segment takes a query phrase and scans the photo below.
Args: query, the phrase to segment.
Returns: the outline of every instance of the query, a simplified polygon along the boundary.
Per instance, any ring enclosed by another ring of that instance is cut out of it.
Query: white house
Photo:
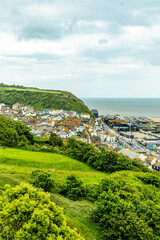
[[[139,159],[143,162],[145,162],[145,161],[147,157],[148,156],[143,155],[145,154],[140,154],[136,152],[132,151],[128,149],[123,149],[117,152],[120,154],[120,153],[123,154],[125,156],[129,157],[131,159]]]
[[[0,112],[2,108],[2,107],[6,105],[4,103],[0,103]]]

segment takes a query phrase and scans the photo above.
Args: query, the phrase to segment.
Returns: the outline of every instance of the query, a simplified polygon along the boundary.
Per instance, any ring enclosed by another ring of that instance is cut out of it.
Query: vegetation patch
[[[33,135],[30,131],[30,128],[26,126],[27,125],[19,121],[15,121],[11,119],[5,117],[1,115],[0,116],[0,145],[8,146],[13,147],[20,145],[31,144],[33,141]]]
[[[33,239],[40,240],[45,239],[43,240],[55,239],[76,240],[74,239],[80,240],[84,239],[73,230],[66,225],[66,220],[61,209],[54,204],[50,199],[49,195],[39,191],[30,185],[25,184],[21,184],[15,188],[8,187],[6,191],[3,194],[0,200],[0,235],[1,239],[9,239],[28,240]]]
[[[68,111],[75,111],[81,113],[90,113],[89,109],[88,108],[83,102],[83,101],[76,97],[76,96],[69,92],[61,91],[47,90],[35,88],[29,88],[21,86],[12,85],[8,85],[0,83],[0,102],[5,104],[11,107],[13,104],[17,102],[23,105],[30,106],[37,110],[50,109],[62,109]]]

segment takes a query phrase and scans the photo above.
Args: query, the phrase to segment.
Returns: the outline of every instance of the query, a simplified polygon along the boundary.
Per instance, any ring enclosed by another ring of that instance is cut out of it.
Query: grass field
[[[48,91],[52,93],[59,94],[63,94],[59,91],[49,90],[38,89],[30,88],[21,88],[7,87],[3,88],[5,87],[1,87],[1,89],[8,90],[24,91],[39,92],[47,92]]]
[[[84,104],[82,100],[78,98],[73,94],[69,92],[65,91],[48,89],[42,89],[10,85],[5,85],[0,83],[0,102],[4,103],[11,108],[13,104],[17,102],[23,105],[28,106],[32,106],[35,110],[54,109],[62,109],[68,111],[75,111],[79,113],[90,113],[90,111],[86,105]]]
[[[0,149],[0,193],[4,190],[5,183],[14,186],[21,183],[21,182],[32,183],[31,174],[33,170],[37,169],[41,169],[45,170],[50,171],[52,177],[57,183],[61,183],[65,182],[66,177],[72,174],[74,174],[80,178],[86,185],[88,183],[93,184],[97,184],[108,174],[97,171],[86,164],[62,155],[52,153],[34,152],[9,148],[4,149]],[[69,225],[74,228],[77,228],[78,232],[82,234],[86,239],[90,240],[99,239],[98,237],[99,233],[95,225],[88,220],[87,215],[92,206],[92,203],[85,201],[78,201],[74,202],[58,194],[51,194],[51,200],[61,207],[63,207],[66,218]]]
[[[56,181],[60,182],[64,182],[68,175],[74,174],[82,179],[86,183],[91,183],[96,184],[107,175],[94,169],[86,164],[70,158],[59,154],[51,153],[34,152],[21,150],[17,149],[7,148],[5,149],[0,149],[0,186],[3,186],[2,182],[5,176],[12,179],[8,182],[12,185],[12,180],[19,181],[23,180],[30,183],[30,175],[33,170],[38,169],[50,170],[51,175]]]

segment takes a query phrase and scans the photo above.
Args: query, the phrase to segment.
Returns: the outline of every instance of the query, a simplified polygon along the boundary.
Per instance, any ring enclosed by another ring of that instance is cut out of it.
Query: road
[[[123,137],[117,132],[110,128],[104,123],[103,122],[104,131],[106,132],[113,133],[117,138],[117,143],[119,143],[119,145],[122,145],[130,149],[141,150],[148,151],[146,152],[150,153],[152,152],[136,140],[134,139],[130,139]]]

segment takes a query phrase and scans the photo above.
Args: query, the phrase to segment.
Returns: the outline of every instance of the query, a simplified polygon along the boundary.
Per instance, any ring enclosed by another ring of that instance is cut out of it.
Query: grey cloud
[[[145,50],[140,50],[131,55],[133,57],[138,60],[142,62],[144,62],[144,64],[148,64],[156,66],[159,66],[160,64],[160,56],[159,51],[160,53],[160,47],[156,47],[158,48],[149,49],[149,48]]]
[[[43,62],[43,64],[48,64],[48,62],[52,62],[52,63],[58,60],[62,59],[63,58],[58,55],[50,53],[45,53],[37,52],[39,53],[25,54],[16,55],[14,54],[10,54],[4,55],[6,54],[0,55],[4,57],[5,57],[5,61],[12,63],[16,61],[16,59],[19,63],[20,59],[27,59],[32,60],[32,59]],[[21,63],[22,65],[24,64],[22,63]]]
[[[57,24],[52,21],[42,21],[40,19],[36,21],[30,21],[16,29],[16,33],[18,37],[19,40],[24,39],[28,40],[31,39],[46,39],[50,40],[54,39],[58,39],[62,37],[72,30],[71,29],[72,25],[66,21],[66,22],[57,23]]]
[[[97,1],[89,0],[83,0],[79,1],[71,0],[67,0],[67,5],[65,0],[35,0],[34,2],[30,0],[26,1],[16,0],[8,1],[10,0],[0,1],[0,23],[6,30],[9,26],[17,37],[18,40],[47,39],[57,41],[67,35],[77,34],[99,34],[110,35],[110,38],[103,38],[98,41],[99,47],[92,49],[84,46],[80,55],[95,59],[98,61],[106,60],[110,58],[125,56],[141,58],[155,64],[158,60],[158,57],[155,57],[156,60],[153,59],[156,54],[152,46],[146,46],[145,50],[139,50],[137,46],[118,46],[113,49],[108,49],[107,46],[112,39],[118,39],[120,35],[124,35],[124,26],[145,26],[154,24],[154,21],[160,19],[159,8],[160,10],[160,5],[159,0],[140,0],[142,1],[134,0],[116,0],[112,1],[108,0],[101,0]],[[43,60],[56,59],[56,57],[51,54],[42,54],[40,49],[39,55],[37,54],[25,56],[27,58],[35,58],[39,60]],[[156,44],[156,49],[159,49],[158,44]]]
[[[106,39],[101,39],[97,42],[101,45],[109,43],[108,42],[108,40]]]
[[[66,1],[62,0],[49,1],[49,0],[40,1],[36,0],[34,2],[30,0],[26,1],[14,0],[11,1],[7,0],[0,3],[0,7],[1,11],[0,15],[1,25],[10,26],[11,30],[16,33],[19,39],[58,39],[68,34],[77,33],[81,33],[106,32],[111,34],[115,34],[123,32],[123,26],[130,25],[148,25],[152,23],[152,19],[159,16],[158,10],[156,11],[157,6],[159,6],[159,2],[156,0],[151,1],[147,0],[138,1],[128,0],[121,1],[117,0],[112,1],[108,0],[101,0],[97,1],[89,0],[83,0],[79,1],[71,0]],[[102,27],[96,25],[96,21],[100,21],[104,22],[104,26]],[[148,10],[151,6],[153,10]]]
[[[101,48],[98,48],[94,49],[88,49],[83,52],[84,55],[90,59],[93,59],[99,62],[105,63],[109,63],[110,59],[114,59],[115,58],[127,56],[129,55],[128,50],[131,50],[129,49],[123,49],[125,48],[119,49],[109,49]]]
[[[81,54],[86,57],[90,59],[90,61],[95,60],[98,62],[105,63],[109,63],[111,59],[116,59],[126,57],[133,59],[135,59],[145,65],[147,64],[154,65],[159,65],[160,63],[160,53],[159,55],[160,50],[160,46],[159,41],[154,41],[147,45],[135,45],[131,46],[130,44],[126,45],[125,44],[120,46],[119,45],[112,47],[110,47],[109,42],[110,44],[110,40],[107,41],[106,39],[100,39],[98,43],[99,43],[99,46],[92,48],[86,48]]]
[[[117,34],[121,34],[124,33],[123,27],[118,23],[114,22],[107,21],[101,20],[96,20],[94,21],[90,20],[87,20],[83,21],[75,21],[72,26],[72,32],[75,33],[91,34],[94,33],[107,33],[113,35]]]

